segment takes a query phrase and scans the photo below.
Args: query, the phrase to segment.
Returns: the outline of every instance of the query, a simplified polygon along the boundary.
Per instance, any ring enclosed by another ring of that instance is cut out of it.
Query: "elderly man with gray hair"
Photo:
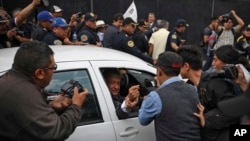
[[[169,25],[169,22],[165,20],[161,19],[157,20],[157,23],[159,30],[153,33],[149,40],[149,50],[148,50],[150,57],[151,55],[153,59],[153,63],[156,64],[157,62],[157,61],[159,54],[165,51],[167,40],[169,33],[168,29]]]

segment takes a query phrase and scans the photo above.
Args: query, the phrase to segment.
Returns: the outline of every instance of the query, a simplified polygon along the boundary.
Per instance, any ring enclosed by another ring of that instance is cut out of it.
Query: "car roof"
[[[103,60],[109,61],[113,60],[113,61],[117,60],[118,61],[130,61],[132,62],[147,63],[142,60],[134,56],[127,53],[126,53],[112,49],[100,47],[93,46],[89,45],[81,46],[59,45],[61,46],[50,46],[54,52],[55,54],[55,61],[58,62],[79,61],[105,61]],[[10,69],[14,59],[14,56],[18,48],[19,47],[14,47],[12,48],[0,49],[0,62],[1,60],[0,67],[0,72]]]

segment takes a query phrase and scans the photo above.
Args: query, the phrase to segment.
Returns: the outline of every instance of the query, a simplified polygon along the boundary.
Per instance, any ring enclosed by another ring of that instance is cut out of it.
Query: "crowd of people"
[[[156,78],[159,88],[140,99],[139,85],[130,86],[128,95],[124,97],[120,95],[121,74],[118,70],[104,73],[104,77],[113,99],[118,119],[125,119],[133,109],[139,111],[138,118],[141,125],[147,125],[154,120],[157,140],[176,140],[229,141],[229,127],[236,124],[249,124],[249,111],[244,111],[232,115],[225,107],[225,101],[244,96],[249,93],[249,79],[250,29],[250,25],[245,25],[244,21],[232,9],[229,14],[211,18],[211,22],[204,29],[201,46],[206,53],[206,61],[204,65],[201,49],[196,45],[185,45],[186,41],[181,36],[189,25],[185,19],[177,19],[173,29],[169,32],[169,22],[164,19],[156,19],[155,13],[149,13],[147,20],[139,19],[138,23],[131,18],[124,18],[120,12],[114,15],[112,25],[108,25],[91,12],[73,14],[68,22],[63,17],[63,9],[55,5],[51,7],[51,11],[43,10],[36,15],[37,22],[35,26],[27,20],[32,11],[40,4],[40,0],[33,0],[29,5],[22,9],[14,9],[11,18],[3,8],[0,9],[0,48],[4,48],[21,46],[16,53],[12,69],[0,78],[0,92],[8,92],[18,96],[20,88],[28,87],[25,98],[17,101],[23,100],[31,94],[35,94],[40,98],[26,104],[41,106],[38,108],[31,106],[28,111],[33,111],[32,115],[27,116],[22,113],[17,117],[13,117],[17,123],[13,122],[13,127],[5,122],[0,118],[1,126],[8,128],[10,132],[21,131],[14,137],[20,137],[24,139],[39,139],[38,129],[48,130],[51,134],[43,136],[44,140],[51,139],[62,140],[68,137],[74,130],[81,116],[80,109],[89,93],[87,89],[79,94],[75,89],[72,100],[62,98],[65,104],[58,107],[56,101],[48,105],[43,99],[43,88],[48,85],[56,66],[52,49],[47,45],[91,45],[119,50],[136,56],[156,67]],[[5,86],[12,85],[17,81],[24,82],[15,89],[10,90]],[[7,111],[3,107],[8,107],[8,111],[16,110],[5,103],[1,103],[1,111]],[[26,125],[38,116],[41,121]],[[56,110],[64,109],[70,106],[62,114],[56,114]],[[233,26],[233,17],[238,24]],[[11,97],[4,97],[12,102]],[[8,140],[12,137],[3,136]],[[26,117],[20,121],[19,117]],[[33,55],[26,54],[30,51]],[[181,79],[187,79],[186,83]],[[15,124],[20,125],[16,129]],[[5,133],[1,130],[1,134]]]

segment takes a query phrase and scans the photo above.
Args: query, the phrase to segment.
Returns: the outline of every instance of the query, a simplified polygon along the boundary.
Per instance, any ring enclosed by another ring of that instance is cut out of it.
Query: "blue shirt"
[[[143,102],[139,111],[139,116],[138,116],[140,124],[143,125],[148,125],[155,117],[156,116],[160,114],[162,110],[162,102],[157,92],[156,91],[152,91],[147,95],[146,99]],[[177,81],[181,81],[181,79],[177,76],[175,77],[173,77],[165,81],[159,88],[161,88],[169,84]]]

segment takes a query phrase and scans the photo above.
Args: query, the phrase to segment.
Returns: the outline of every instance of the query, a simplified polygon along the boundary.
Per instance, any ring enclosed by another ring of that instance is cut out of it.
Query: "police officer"
[[[250,23],[249,25],[244,27],[242,31],[242,35],[237,38],[235,46],[238,50],[240,50],[243,55],[246,56],[250,54]]]
[[[97,16],[92,13],[86,13],[84,19],[85,19],[84,23],[85,21],[85,25],[77,34],[77,36],[78,40],[84,42],[82,43],[86,43],[98,46],[100,46],[98,47],[102,46],[102,45],[98,36],[96,32],[96,22]]]
[[[129,17],[125,19],[124,18],[122,29],[122,31],[117,33],[118,34],[114,36],[113,47],[113,49],[119,50],[133,55],[137,57],[142,59],[143,60],[152,64],[153,63],[152,58],[147,55],[143,53],[136,47],[134,42],[132,38],[132,36],[134,32],[136,27],[136,23],[132,20],[133,19]]]
[[[57,5],[53,5],[51,9],[51,12],[54,18],[58,17],[62,17],[62,15],[63,9],[62,9],[58,6]]]
[[[66,20],[60,17],[58,17],[54,19],[52,23],[53,30],[54,31],[49,33],[45,36],[44,41],[45,42],[49,45],[62,45],[65,38],[67,38],[68,33],[69,29],[68,31],[68,25],[66,21],[64,21]]]
[[[145,33],[148,26],[147,25],[145,20],[144,19],[140,19],[138,22],[138,26],[137,26],[135,31],[133,35],[133,39],[135,43],[135,45],[142,51],[140,52],[147,53],[148,51],[148,39]]]
[[[40,12],[39,12],[37,16],[38,24],[38,26],[33,30],[31,34],[31,38],[34,40],[43,41],[45,36],[46,36],[47,33],[51,32],[52,28],[51,23],[52,25],[53,18],[52,14],[49,12],[45,10]]]
[[[0,12],[0,48],[4,48],[16,46],[16,44],[14,43],[19,42],[15,39],[17,38],[14,38],[16,34],[16,31],[12,29],[10,30],[8,30],[7,25],[7,24],[9,21],[6,16],[3,12]]]
[[[186,28],[187,27],[189,26],[186,21],[187,20],[182,19],[178,19],[175,24],[175,29],[171,31],[168,37],[166,47],[166,51],[171,51],[176,52],[179,47],[184,44],[185,40],[184,41],[181,37],[181,34],[185,32]]]

